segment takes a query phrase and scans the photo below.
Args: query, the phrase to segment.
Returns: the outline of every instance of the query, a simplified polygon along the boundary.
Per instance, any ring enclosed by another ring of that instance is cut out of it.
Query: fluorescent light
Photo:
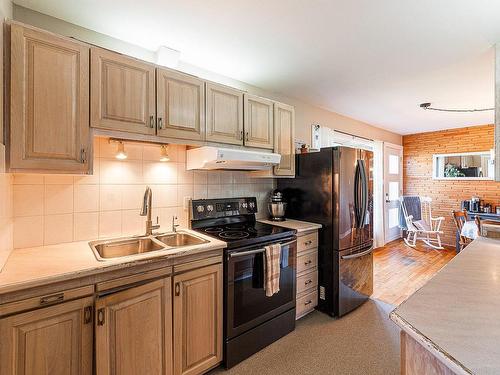
[[[180,57],[180,51],[164,46],[160,46],[156,52],[156,63],[159,65],[165,66],[170,68],[174,68],[178,66],[179,61]]]

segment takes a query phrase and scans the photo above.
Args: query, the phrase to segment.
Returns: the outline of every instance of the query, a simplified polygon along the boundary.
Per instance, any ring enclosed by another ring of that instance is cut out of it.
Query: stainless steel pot
[[[284,202],[269,202],[268,205],[269,214],[271,215],[271,220],[277,221],[281,221],[285,220],[285,215],[286,205],[288,205]]]

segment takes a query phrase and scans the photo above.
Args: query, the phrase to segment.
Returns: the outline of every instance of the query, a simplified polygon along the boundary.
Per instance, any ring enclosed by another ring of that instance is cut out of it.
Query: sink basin
[[[200,238],[186,233],[180,232],[176,233],[171,233],[155,236],[156,239],[169,247],[176,247],[196,245],[210,242]]]
[[[112,240],[94,241],[89,244],[98,258],[114,258],[127,256],[149,252],[166,249],[166,246],[150,237],[139,237],[135,238],[119,239]]]

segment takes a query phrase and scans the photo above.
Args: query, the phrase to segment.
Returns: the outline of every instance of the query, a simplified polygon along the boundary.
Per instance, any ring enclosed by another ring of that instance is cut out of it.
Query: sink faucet
[[[176,233],[176,229],[179,225],[180,224],[176,224],[175,221],[177,220],[177,216],[174,215],[172,218],[172,229],[174,233]]]
[[[153,225],[152,222],[151,218],[152,206],[152,192],[151,188],[147,185],[144,195],[142,208],[140,214],[142,216],[147,216],[146,223],[146,236],[152,235],[152,231],[159,228],[160,226],[159,224]]]

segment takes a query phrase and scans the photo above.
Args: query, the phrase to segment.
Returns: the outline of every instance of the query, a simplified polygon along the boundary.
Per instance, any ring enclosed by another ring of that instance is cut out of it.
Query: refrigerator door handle
[[[358,227],[362,228],[365,226],[366,216],[368,208],[368,183],[366,169],[365,161],[364,160],[360,160],[359,162],[360,166],[360,175],[362,184],[361,185],[362,193],[361,191],[362,201],[360,217],[360,226]]]
[[[355,170],[354,183],[354,207],[355,223],[355,227],[358,228],[360,227],[360,210],[359,206],[360,204],[359,200],[360,186],[360,161],[358,160],[356,164]]]
[[[357,253],[349,255],[341,256],[341,259],[345,260],[350,259],[358,258],[366,255],[372,252],[373,250],[373,246],[370,247],[370,248],[362,252]]]

